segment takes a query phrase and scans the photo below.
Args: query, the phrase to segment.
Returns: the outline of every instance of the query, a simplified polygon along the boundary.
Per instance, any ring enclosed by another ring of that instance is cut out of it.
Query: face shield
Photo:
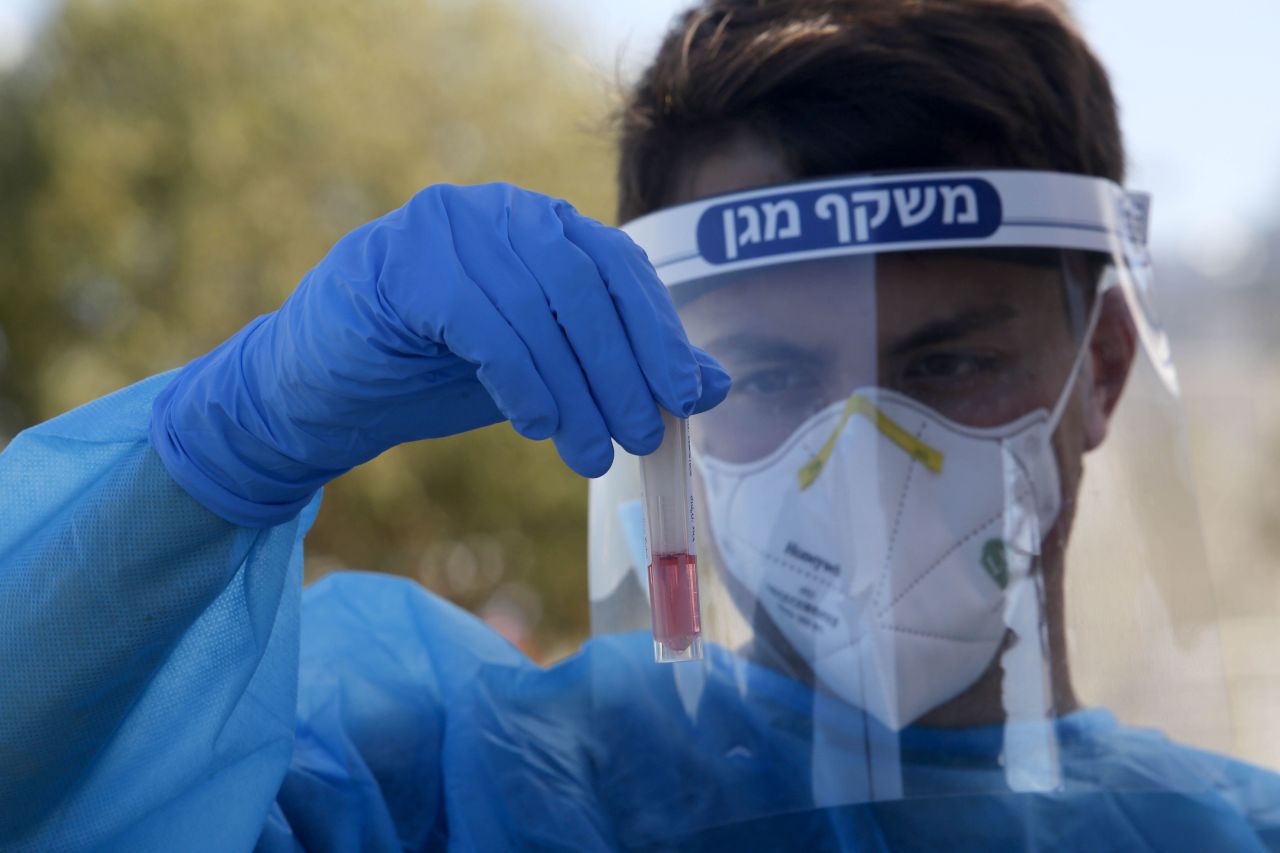
[[[724,363],[735,383],[723,405],[690,420],[704,660],[653,668],[680,698],[679,722],[669,729],[692,778],[733,778],[733,762],[773,749],[774,795],[742,806],[732,820],[846,804],[991,793],[1201,790],[1215,783],[1203,773],[1170,772],[1158,748],[1125,739],[1139,728],[1206,750],[1230,750],[1232,730],[1213,602],[1166,339],[1151,309],[1151,270],[1146,245],[1147,199],[1099,178],[1045,172],[991,171],[900,175],[805,182],[721,196],[660,211],[626,226],[666,282],[691,341]],[[647,631],[649,622],[644,518],[637,461],[619,450],[613,470],[591,484],[589,558],[592,632],[599,636]],[[709,794],[674,785],[667,807],[685,814]]]

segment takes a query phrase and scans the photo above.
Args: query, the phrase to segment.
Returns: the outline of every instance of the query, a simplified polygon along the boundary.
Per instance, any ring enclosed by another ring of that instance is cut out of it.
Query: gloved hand
[[[567,203],[499,183],[476,187],[434,186],[421,191],[402,207],[344,236],[277,311],[258,318],[218,348],[186,366],[155,402],[149,436],[170,474],[188,493],[220,516],[244,526],[271,526],[296,514],[325,482],[403,442],[458,433],[507,419],[528,439],[553,438],[563,460],[580,475],[599,476],[613,463],[611,437],[632,454],[651,453],[663,438],[658,405],[684,417],[717,404],[728,393],[729,376],[711,357],[689,345],[668,295],[643,253],[625,234],[580,215]]]

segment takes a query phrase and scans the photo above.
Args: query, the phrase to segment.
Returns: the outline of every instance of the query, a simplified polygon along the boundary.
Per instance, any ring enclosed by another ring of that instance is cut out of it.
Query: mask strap
[[[1050,431],[1055,430],[1064,412],[1073,390],[1098,323],[1105,294],[1110,288],[1105,284],[1099,287],[1090,310],[1083,336],[1064,387],[1049,416],[1048,425]]]
[[[871,401],[855,392],[846,401],[840,420],[820,450],[797,473],[801,492],[810,487],[817,478],[831,455],[837,439],[853,415],[863,415],[887,438],[914,459],[936,474],[941,472],[944,457],[940,451],[924,442],[893,420]]]

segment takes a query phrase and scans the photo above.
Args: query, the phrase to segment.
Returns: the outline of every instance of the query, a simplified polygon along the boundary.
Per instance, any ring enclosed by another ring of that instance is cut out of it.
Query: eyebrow
[[[972,333],[989,329],[1007,322],[1017,317],[1018,313],[1011,305],[1002,303],[963,311],[953,316],[927,323],[893,342],[886,351],[891,356],[961,338]]]
[[[794,344],[780,339],[745,333],[738,333],[719,338],[709,343],[706,349],[718,357],[735,357],[745,359],[788,361],[817,361],[822,359],[821,353],[813,349]]]

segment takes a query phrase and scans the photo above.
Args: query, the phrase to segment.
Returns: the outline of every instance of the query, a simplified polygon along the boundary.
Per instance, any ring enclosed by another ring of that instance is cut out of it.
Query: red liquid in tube
[[[696,556],[685,553],[656,554],[649,568],[649,582],[653,639],[672,652],[685,653],[701,634],[696,561]]]
[[[648,573],[651,620],[655,661],[665,663],[699,660],[703,657],[696,561],[691,446],[687,421],[663,411],[664,439],[657,449],[639,461],[646,523],[646,546],[650,560]]]

